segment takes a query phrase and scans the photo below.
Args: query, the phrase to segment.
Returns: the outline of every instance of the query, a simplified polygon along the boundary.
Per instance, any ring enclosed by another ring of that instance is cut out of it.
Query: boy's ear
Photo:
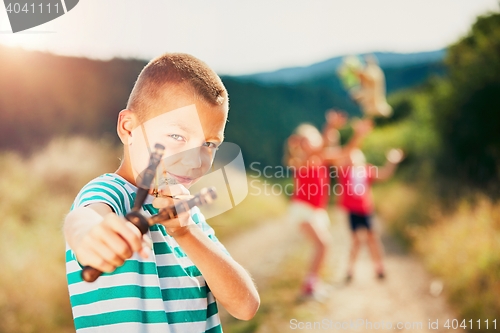
[[[137,119],[135,114],[131,110],[123,109],[119,114],[117,125],[117,133],[121,141],[125,145],[130,145],[133,139],[132,136],[132,131],[136,126]]]

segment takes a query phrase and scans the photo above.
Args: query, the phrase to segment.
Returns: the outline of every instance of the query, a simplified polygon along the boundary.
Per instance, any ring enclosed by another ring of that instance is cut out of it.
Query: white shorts
[[[292,200],[289,206],[288,211],[288,221],[293,224],[297,225],[299,224],[308,222],[313,225],[319,228],[328,228],[330,224],[330,220],[328,214],[325,209],[315,207],[305,202],[297,200]]]

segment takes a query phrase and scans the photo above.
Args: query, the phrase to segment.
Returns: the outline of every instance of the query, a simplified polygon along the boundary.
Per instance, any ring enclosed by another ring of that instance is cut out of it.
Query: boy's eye
[[[172,138],[177,141],[185,141],[185,138],[183,136],[176,134],[170,134],[172,135],[168,135]]]
[[[217,149],[218,147],[219,146],[215,143],[211,142],[205,142],[204,146],[209,147],[207,148]]]

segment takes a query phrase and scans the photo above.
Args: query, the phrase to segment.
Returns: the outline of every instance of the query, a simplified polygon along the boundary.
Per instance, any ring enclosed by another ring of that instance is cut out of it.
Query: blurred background
[[[74,332],[65,277],[62,221],[80,187],[99,174],[116,170],[122,156],[115,130],[117,114],[123,109],[138,73],[149,59],[164,52],[188,52],[205,61],[219,73],[230,94],[230,111],[225,140],[240,145],[251,179],[258,179],[251,165],[281,167],[284,142],[298,124],[307,121],[321,128],[326,110],[333,108],[344,110],[352,117],[363,116],[342,86],[337,73],[344,56],[374,54],[385,74],[388,100],[394,111],[391,117],[376,119],[376,127],[362,146],[370,163],[383,164],[385,151],[394,146],[403,149],[407,156],[393,179],[374,188],[378,224],[386,250],[388,278],[380,284],[368,276],[346,287],[341,282],[349,243],[345,216],[335,208],[335,196],[331,198],[332,235],[336,241],[323,277],[333,285],[331,299],[325,303],[297,303],[296,298],[311,249],[284,221],[288,200],[287,195],[263,191],[265,182],[282,185],[292,182],[288,177],[265,177],[238,207],[210,220],[221,240],[254,277],[262,297],[262,307],[253,321],[239,322],[222,313],[225,332],[288,332],[292,317],[300,321],[369,319],[424,323],[423,328],[405,331],[426,332],[428,320],[438,320],[441,331],[447,319],[457,319],[461,330],[471,332],[497,331],[500,327],[500,87],[500,15],[498,1],[359,0],[351,1],[260,0],[249,3],[194,0],[180,3],[175,1],[85,0],[58,20],[12,35],[5,10],[0,9],[0,210],[2,214],[0,240],[0,332]],[[360,260],[360,271],[371,275],[368,261]],[[348,140],[353,130],[347,128],[341,131],[342,142]]]

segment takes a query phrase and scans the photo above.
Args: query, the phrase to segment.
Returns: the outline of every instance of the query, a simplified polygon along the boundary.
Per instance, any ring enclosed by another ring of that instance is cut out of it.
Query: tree
[[[441,93],[436,94],[434,106],[436,130],[441,142],[441,150],[437,158],[437,170],[440,176],[450,179],[461,189],[469,189],[480,190],[496,197],[500,197],[500,39],[500,13],[493,13],[486,16],[479,17],[472,27],[469,34],[450,47],[446,59],[450,78],[444,83],[447,87]]]

